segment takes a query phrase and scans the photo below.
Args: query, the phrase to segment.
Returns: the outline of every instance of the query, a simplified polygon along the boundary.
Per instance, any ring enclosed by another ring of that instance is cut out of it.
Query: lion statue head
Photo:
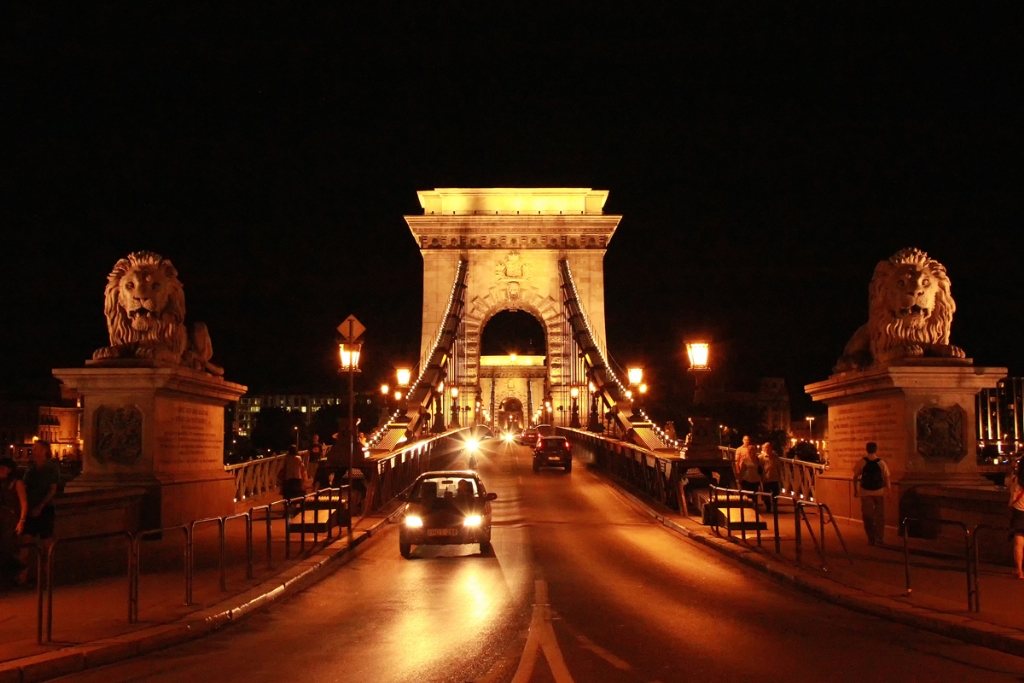
[[[908,248],[877,264],[869,288],[869,320],[850,340],[835,370],[862,369],[874,364],[889,362],[900,358],[929,356],[961,359],[966,356],[962,350],[948,343],[955,306],[945,267],[920,249]]]
[[[196,323],[194,333],[189,335],[185,326],[185,302],[184,291],[176,270],[171,261],[153,252],[139,250],[116,262],[107,279],[104,309],[109,334],[110,346],[99,349],[93,354],[94,361],[113,359],[149,359],[185,365],[214,374],[222,374],[223,369],[209,363],[213,349],[205,323]]]

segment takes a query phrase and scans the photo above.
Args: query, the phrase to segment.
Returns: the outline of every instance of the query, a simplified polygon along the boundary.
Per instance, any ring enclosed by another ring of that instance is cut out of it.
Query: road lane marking
[[[616,668],[622,670],[628,670],[632,668],[630,664],[589,640],[586,636],[578,635],[575,637],[582,648],[590,651]]]
[[[551,623],[552,617],[548,597],[547,583],[539,578],[535,583],[535,600],[529,633],[524,651],[512,683],[528,683],[533,673],[538,655],[543,652],[556,683],[574,683],[563,658]]]

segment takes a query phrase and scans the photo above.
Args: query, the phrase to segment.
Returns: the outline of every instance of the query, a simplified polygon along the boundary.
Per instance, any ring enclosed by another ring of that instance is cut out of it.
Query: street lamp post
[[[632,366],[627,368],[627,376],[630,387],[637,387],[642,383],[643,377],[643,368],[639,366]],[[629,419],[632,422],[638,421],[639,417],[636,404],[632,400],[634,392],[629,389],[625,394],[630,401],[631,414]]]
[[[452,415],[449,427],[450,430],[458,429],[461,427],[459,419],[460,406],[458,401],[459,391],[457,387],[453,386],[450,389],[450,393],[452,400]]]
[[[813,442],[813,423],[816,417],[810,416],[806,416],[805,419],[808,423],[809,437],[809,442]]]
[[[704,386],[704,380],[710,368],[709,362],[710,356],[710,343],[701,339],[685,341],[687,354],[690,366],[689,371],[693,373],[695,382],[694,404],[701,405],[706,402],[706,398]]]
[[[578,405],[579,389],[573,386],[570,392],[572,404],[571,407],[571,416],[570,427],[578,430],[581,426],[579,414],[579,407]]]
[[[591,432],[599,432],[603,430],[598,409],[598,400],[597,389],[591,381],[588,385],[590,400],[590,416],[587,429]]]
[[[362,344],[353,340],[357,335],[355,331],[356,320],[351,316],[346,322],[348,327],[346,338],[348,340],[339,344],[340,370],[348,374],[349,406],[349,456],[348,479],[348,532],[351,539],[353,532],[352,520],[353,516],[353,482],[354,456],[356,444],[355,431],[354,400],[354,375],[358,368]],[[343,322],[342,329],[346,326]]]

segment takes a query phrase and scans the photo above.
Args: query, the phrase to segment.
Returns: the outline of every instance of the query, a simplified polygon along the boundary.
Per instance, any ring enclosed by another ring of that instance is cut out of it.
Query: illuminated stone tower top
[[[428,355],[447,310],[447,303],[460,261],[468,262],[464,333],[459,348],[458,385],[465,396],[479,393],[480,335],[490,318],[503,310],[523,310],[533,315],[545,329],[545,391],[554,393],[556,402],[578,376],[562,305],[563,298],[558,263],[565,259],[571,267],[578,296],[600,345],[605,346],[603,256],[622,216],[605,214],[603,210],[609,191],[586,188],[442,188],[417,192],[423,214],[404,217],[422,253],[424,264],[421,360]]]

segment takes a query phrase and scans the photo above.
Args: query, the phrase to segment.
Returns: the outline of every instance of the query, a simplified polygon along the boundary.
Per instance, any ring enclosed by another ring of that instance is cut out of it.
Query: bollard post
[[[902,538],[903,536],[903,550],[904,560],[906,596],[910,596],[912,592],[910,571],[909,566],[909,555],[908,522],[911,518],[903,518]]]
[[[226,577],[226,519],[222,517],[218,519],[220,547],[220,588],[222,592],[227,592]]]
[[[44,597],[44,562],[41,548],[38,541],[36,545],[37,553],[37,644],[43,645],[43,619]]]

